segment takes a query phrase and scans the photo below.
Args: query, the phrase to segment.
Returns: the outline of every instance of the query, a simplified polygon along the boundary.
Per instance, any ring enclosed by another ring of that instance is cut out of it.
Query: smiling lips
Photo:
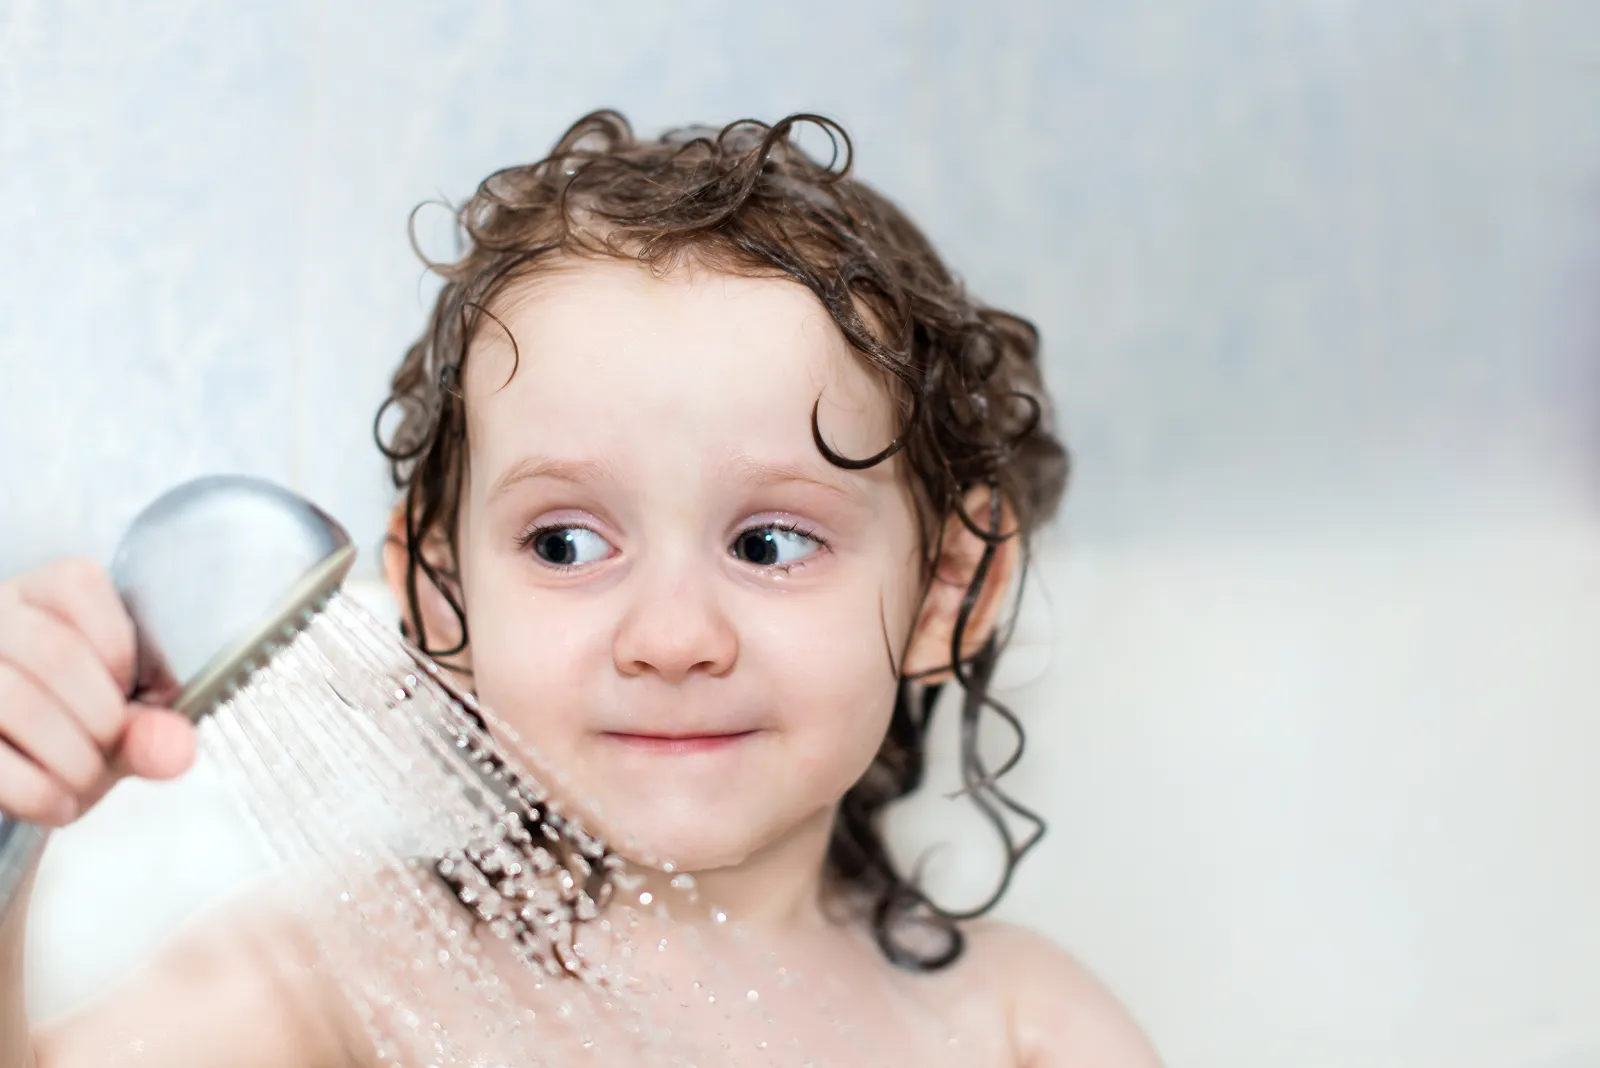
[[[728,748],[757,734],[756,729],[735,732],[680,734],[605,732],[604,737],[633,751],[659,755],[689,755],[713,752]]]

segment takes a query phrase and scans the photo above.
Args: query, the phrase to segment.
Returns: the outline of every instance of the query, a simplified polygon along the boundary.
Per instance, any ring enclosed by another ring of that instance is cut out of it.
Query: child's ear
[[[952,640],[962,602],[982,559],[987,544],[954,514],[946,522],[939,554],[902,664],[902,673],[933,683],[948,681],[952,676]],[[975,654],[994,632],[1018,568],[1021,551],[1021,537],[1014,534],[997,543],[982,586],[963,635],[961,655],[963,660]],[[967,514],[981,530],[989,526],[991,514],[990,489],[982,486],[968,493],[964,502]],[[999,531],[1009,534],[1017,529],[1014,511],[1001,501]]]
[[[405,513],[406,503],[403,499],[392,511],[384,542],[382,556],[385,580],[398,608],[408,636],[414,641],[423,633],[428,649],[451,649],[460,644],[462,635],[461,623],[445,596],[421,567],[416,572],[417,602],[425,632],[419,628],[407,591],[407,578],[410,562]],[[449,549],[443,538],[435,536],[424,538],[423,552],[425,559],[436,570],[445,573],[453,572]],[[439,660],[450,667],[470,669],[469,653],[464,652]]]

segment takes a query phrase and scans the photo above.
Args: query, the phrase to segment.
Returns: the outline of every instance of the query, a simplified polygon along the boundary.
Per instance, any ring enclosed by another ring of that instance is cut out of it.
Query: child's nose
[[[679,682],[698,672],[717,677],[730,672],[738,656],[738,642],[735,630],[719,605],[709,584],[687,573],[655,578],[644,576],[633,600],[615,635],[613,654],[617,670],[628,677],[653,672],[666,681]]]

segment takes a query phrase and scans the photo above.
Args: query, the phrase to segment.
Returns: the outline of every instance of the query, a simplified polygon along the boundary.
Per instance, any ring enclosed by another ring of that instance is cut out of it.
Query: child
[[[941,684],[957,682],[968,719],[996,706],[985,691],[1002,639],[1002,611],[1031,533],[1053,513],[1065,481],[1066,453],[1051,432],[1029,324],[971,299],[900,210],[849,176],[849,142],[836,124],[808,115],[638,141],[620,116],[602,111],[578,122],[543,162],[493,174],[461,211],[464,255],[434,268],[445,280],[426,331],[403,359],[376,428],[402,494],[383,557],[409,636],[448,666],[642,847],[698,873],[708,895],[751,923],[826,947],[865,1003],[908,1006],[876,1039],[900,1063],[921,1064],[921,1034],[960,1021],[964,1064],[1132,1068],[1156,1063],[1148,1045],[1112,998],[1060,951],[1025,931],[939,912],[891,862],[878,828],[883,807],[920,783],[925,721]],[[187,938],[117,1000],[30,1035],[21,1011],[20,909],[3,936],[0,1068],[73,1068],[99,1064],[315,1066],[365,1061],[358,1030],[310,976],[306,939],[285,919],[237,918]],[[194,731],[173,713],[125,704],[134,648],[131,626],[100,568],[68,561],[0,586],[0,811],[57,826],[72,822],[120,775],[168,778],[194,758]],[[1020,813],[970,746],[964,757],[969,794],[991,814]],[[791,137],[808,122],[835,140],[836,160],[819,165]]]

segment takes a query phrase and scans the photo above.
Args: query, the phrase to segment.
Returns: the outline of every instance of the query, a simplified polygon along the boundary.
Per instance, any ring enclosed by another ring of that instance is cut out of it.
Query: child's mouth
[[[755,730],[733,732],[673,735],[666,734],[607,732],[602,737],[637,752],[659,755],[689,755],[713,752],[731,747],[742,740],[750,738],[759,732]]]

